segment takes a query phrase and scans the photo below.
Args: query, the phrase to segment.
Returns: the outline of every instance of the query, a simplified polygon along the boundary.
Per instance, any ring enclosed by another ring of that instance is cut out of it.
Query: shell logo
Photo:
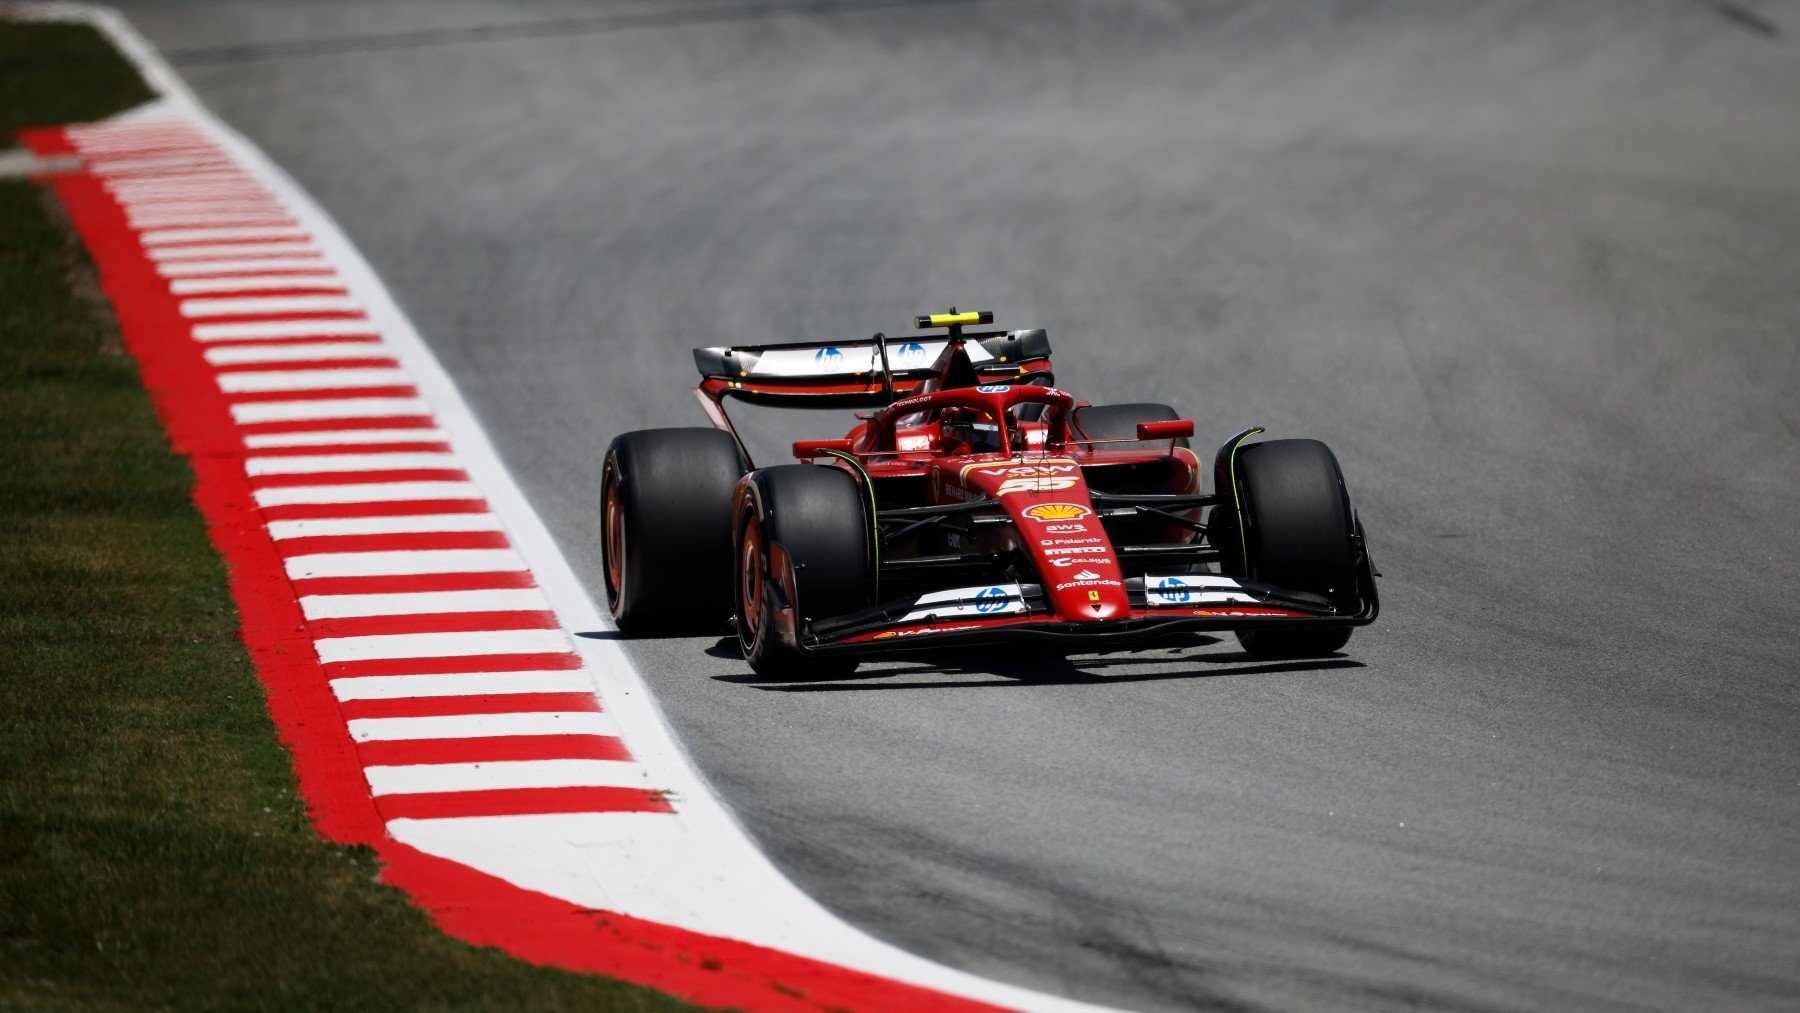
[[[1033,506],[1022,511],[1023,516],[1040,521],[1065,521],[1085,518],[1090,516],[1090,511],[1085,507],[1079,505],[1066,503],[1046,503]]]

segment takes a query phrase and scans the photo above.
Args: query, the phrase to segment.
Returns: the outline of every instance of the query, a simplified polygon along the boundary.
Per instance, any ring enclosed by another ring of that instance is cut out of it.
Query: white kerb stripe
[[[280,315],[302,313],[333,312],[355,312],[361,309],[360,302],[348,296],[330,295],[313,295],[191,299],[182,300],[180,307],[183,316],[190,318],[233,316]]]
[[[295,320],[200,324],[193,326],[193,338],[202,342],[237,340],[256,340],[291,337],[379,335],[376,326],[366,319],[323,318],[311,320]]]
[[[375,635],[317,639],[314,646],[322,663],[375,660],[422,659],[514,654],[536,654],[566,652],[573,649],[568,636],[558,628],[490,631]]]
[[[407,429],[331,430],[247,435],[243,439],[247,449],[260,449],[347,444],[366,444],[400,442],[446,442],[449,435],[442,430],[433,428],[413,428]]]
[[[385,576],[473,572],[519,572],[527,569],[523,560],[514,550],[403,550],[347,553],[323,553],[294,556],[284,561],[287,574],[294,579],[325,577]]]
[[[483,498],[480,489],[471,482],[356,483],[286,487],[257,490],[253,494],[258,506],[265,507],[302,504],[356,504],[437,500],[478,500]]]
[[[257,257],[277,255],[319,255],[323,252],[309,242],[301,241],[278,242],[213,244],[162,247],[147,251],[151,259],[161,262],[182,260],[189,261],[237,257]]]
[[[490,513],[460,513],[314,519],[269,522],[268,528],[271,538],[278,540],[308,537],[376,534],[495,531],[501,530],[500,518]],[[493,592],[467,592],[477,594],[484,594]]]
[[[354,398],[302,401],[258,402],[230,406],[234,421],[241,425],[262,422],[312,421],[332,419],[367,418],[372,419],[430,415],[430,407],[420,398]]]
[[[336,698],[341,701],[494,695],[557,692],[592,692],[593,684],[586,672],[578,669],[562,671],[535,671],[356,677],[332,680],[330,684]]]
[[[394,357],[395,351],[379,342],[312,342],[208,347],[204,352],[207,363],[217,366],[224,366],[281,362],[350,359],[381,359]]]
[[[574,712],[533,712],[421,717],[352,719],[347,723],[352,739],[357,742],[414,740],[444,738],[478,738],[523,735],[584,735],[617,736],[619,730],[612,718],[597,712],[578,711]]]
[[[170,292],[175,295],[248,291],[275,291],[321,289],[342,289],[346,286],[341,276],[333,273],[274,275],[256,275],[240,277],[211,277],[174,279],[169,282]]]
[[[333,265],[318,256],[249,259],[229,261],[181,262],[157,264],[157,272],[165,277],[176,277],[230,274],[289,269],[316,271],[329,270]]]
[[[455,468],[460,466],[458,457],[451,453],[396,453],[254,457],[245,459],[246,471],[251,476],[337,472]]]
[[[220,372],[216,377],[220,390],[227,394],[274,392],[281,391],[350,390],[355,388],[411,386],[410,374],[398,368],[349,368],[338,369]]]
[[[248,240],[303,239],[307,237],[306,231],[296,225],[287,226],[174,228],[145,231],[140,234],[140,242],[147,246],[162,245],[172,243],[203,242],[223,240]]]
[[[298,600],[307,619],[323,619],[472,612],[535,611],[550,610],[548,602],[537,588],[420,592],[381,594],[305,595]]]
[[[364,772],[374,796],[530,788],[595,787],[650,788],[647,773],[637,762],[626,760],[559,759],[366,767]]]

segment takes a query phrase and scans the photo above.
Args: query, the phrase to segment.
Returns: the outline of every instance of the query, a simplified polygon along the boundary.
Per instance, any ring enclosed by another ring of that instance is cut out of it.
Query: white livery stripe
[[[306,619],[356,618],[374,616],[437,614],[465,612],[484,612],[549,610],[548,601],[537,588],[463,591],[349,595],[318,595],[300,597],[300,604]]]
[[[165,277],[178,277],[229,274],[290,269],[294,270],[319,271],[329,270],[331,265],[323,259],[315,256],[288,257],[194,262],[176,262],[157,264],[157,272]]]
[[[514,551],[505,549],[483,550],[456,549],[452,550],[407,550],[343,553],[320,553],[291,557],[284,561],[287,574],[294,579],[325,577],[388,576],[474,572],[518,572],[526,569],[523,559]]]
[[[560,630],[529,629],[517,630],[376,635],[317,639],[314,645],[321,661],[328,663],[355,661],[459,657],[510,654],[536,654],[565,652],[571,649],[569,638]]]
[[[247,435],[243,440],[248,449],[262,449],[347,444],[370,444],[404,442],[446,442],[449,436],[443,430],[434,428],[410,428],[402,429],[331,430]]]
[[[459,466],[456,455],[449,453],[377,453],[373,454],[332,454],[282,457],[252,457],[245,460],[247,474],[252,476],[311,473],[455,468]]]
[[[177,295],[249,291],[274,291],[316,289],[343,289],[345,285],[341,277],[333,272],[314,275],[257,275],[237,277],[211,277],[172,279],[169,284],[171,293]]]
[[[338,369],[221,372],[216,377],[220,390],[227,394],[346,389],[380,387],[410,386],[410,375],[398,368],[344,368]]]
[[[463,514],[409,515],[313,519],[269,522],[269,533],[274,540],[309,537],[379,534],[401,534],[451,532],[501,531],[501,522],[496,515],[489,513],[467,513]],[[445,609],[445,611],[483,611],[483,608]],[[457,592],[480,595],[497,592]]]
[[[567,735],[571,734],[617,736],[617,726],[609,717],[599,712],[538,712],[422,717],[352,719],[348,724],[351,736],[356,742],[413,740],[445,738],[475,738],[522,735]]]
[[[284,362],[352,359],[388,359],[394,356],[394,351],[380,342],[312,342],[209,347],[205,350],[204,355],[208,363],[217,366],[225,366]]]
[[[200,260],[222,258],[285,255],[321,255],[322,251],[309,242],[300,241],[282,242],[260,242],[172,246],[153,249],[147,251],[152,259],[161,262],[180,260]]]
[[[473,483],[457,481],[352,484],[282,487],[260,490],[252,493],[259,507],[268,507],[301,504],[350,504],[436,500],[479,500],[483,495]]]
[[[294,320],[201,324],[193,326],[193,336],[200,342],[239,340],[259,340],[292,337],[320,337],[374,335],[379,333],[374,324],[366,319],[321,318],[312,320]]]
[[[592,691],[593,685],[586,673],[580,670],[354,677],[332,680],[330,684],[336,699],[343,701],[501,695],[513,694]]]
[[[308,238],[305,230],[295,225],[283,226],[251,227],[212,227],[174,228],[145,231],[140,234],[140,241],[147,246],[152,246],[176,243],[193,243],[223,240],[248,240],[303,239]]]
[[[198,299],[182,300],[180,307],[183,316],[190,318],[228,316],[280,315],[302,313],[335,312],[352,312],[361,310],[360,304],[351,297],[335,295],[303,295],[256,297]]]
[[[366,767],[365,774],[374,795],[411,794],[529,788],[591,787],[649,787],[646,772],[634,761],[561,759]]]

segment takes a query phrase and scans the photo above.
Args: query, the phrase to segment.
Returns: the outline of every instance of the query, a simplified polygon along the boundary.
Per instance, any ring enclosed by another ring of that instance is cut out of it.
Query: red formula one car
[[[605,584],[612,616],[626,635],[718,629],[729,616],[746,659],[764,677],[795,678],[847,673],[863,657],[883,652],[1006,640],[1046,640],[1074,651],[1099,650],[1185,630],[1232,630],[1252,657],[1306,657],[1333,653],[1378,613],[1375,571],[1333,453],[1311,439],[1246,442],[1262,430],[1249,428],[1225,441],[1212,462],[1213,490],[1203,491],[1203,466],[1186,444],[1194,425],[1161,404],[1091,405],[1055,386],[1044,330],[964,332],[964,327],[992,323],[992,313],[952,313],[917,318],[916,327],[943,333],[830,344],[781,344],[696,349],[699,399],[715,427],[635,431],[615,438],[604,460],[601,499]],[[795,442],[796,464],[755,467],[724,409],[727,399],[796,407],[869,409],[846,437]]]

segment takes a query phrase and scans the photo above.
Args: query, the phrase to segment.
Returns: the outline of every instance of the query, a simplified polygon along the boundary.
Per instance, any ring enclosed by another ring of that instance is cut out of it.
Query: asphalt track
[[[1385,576],[1385,616],[1334,662],[1268,666],[1203,637],[1119,657],[993,657],[872,666],[847,683],[764,686],[712,639],[630,644],[700,766],[782,867],[847,919],[918,952],[1010,982],[1136,1008],[1793,1008],[1800,994],[1800,580],[1800,5],[1772,2],[1420,3],[767,3],[611,6],[474,3],[125,3],[211,107],[267,149],[340,218],[455,376],[561,544],[598,589],[594,509],[599,454],[618,430],[702,422],[688,395],[693,344],[867,334],[951,303],[1050,328],[1061,381],[1094,400],[1168,400],[1196,418],[1205,444],[1249,423],[1326,440],[1339,452]]]

